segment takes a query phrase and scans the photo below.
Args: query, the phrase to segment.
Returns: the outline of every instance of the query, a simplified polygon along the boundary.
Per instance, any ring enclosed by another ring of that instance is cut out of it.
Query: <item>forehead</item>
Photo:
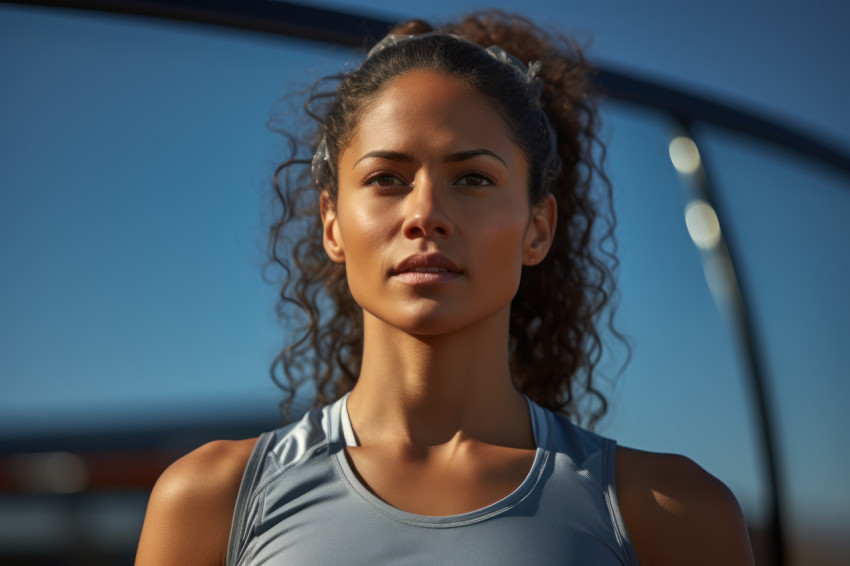
[[[483,146],[513,144],[510,129],[490,99],[457,78],[434,71],[411,71],[390,81],[361,109],[351,136],[352,143],[380,142],[393,145],[412,143],[428,146],[457,143]]]

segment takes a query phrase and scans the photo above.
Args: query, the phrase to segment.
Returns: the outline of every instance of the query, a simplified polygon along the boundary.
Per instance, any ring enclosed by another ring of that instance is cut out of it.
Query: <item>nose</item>
[[[422,238],[447,238],[453,233],[453,223],[444,201],[448,198],[432,180],[426,179],[417,179],[414,187],[406,197],[405,216],[403,227],[403,232],[406,237],[411,239]]]

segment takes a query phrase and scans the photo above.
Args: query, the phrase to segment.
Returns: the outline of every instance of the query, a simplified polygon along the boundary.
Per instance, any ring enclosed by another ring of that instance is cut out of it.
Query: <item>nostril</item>
[[[417,223],[410,223],[404,231],[405,235],[409,238],[425,238],[437,236],[442,237],[447,237],[450,235],[451,231],[445,223],[439,222],[427,222]]]
[[[452,223],[448,214],[441,206],[433,194],[425,192],[420,186],[418,194],[411,193],[411,197],[408,202],[410,208],[405,210],[406,217],[403,226],[403,231],[407,238],[427,238],[437,236],[443,238],[451,237],[452,231]]]

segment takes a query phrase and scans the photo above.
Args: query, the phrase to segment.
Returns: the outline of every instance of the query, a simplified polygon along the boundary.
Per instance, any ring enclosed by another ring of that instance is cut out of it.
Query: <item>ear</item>
[[[323,190],[320,196],[320,208],[323,227],[323,246],[329,258],[336,263],[344,263],[345,259],[343,243],[336,214],[336,210],[333,202],[327,191]]]
[[[540,203],[532,206],[530,222],[526,232],[523,253],[523,265],[529,266],[538,264],[546,257],[554,238],[557,222],[557,202],[551,193],[544,197]]]

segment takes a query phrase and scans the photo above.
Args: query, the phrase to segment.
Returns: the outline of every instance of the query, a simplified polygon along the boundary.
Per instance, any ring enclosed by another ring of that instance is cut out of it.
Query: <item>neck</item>
[[[364,351],[360,377],[348,401],[348,409],[361,443],[391,441],[423,446],[433,446],[467,438],[503,445],[526,447],[532,437],[526,402],[512,384],[508,359],[508,309],[492,315],[496,320],[486,320],[448,335],[426,336],[408,334],[364,313]]]

